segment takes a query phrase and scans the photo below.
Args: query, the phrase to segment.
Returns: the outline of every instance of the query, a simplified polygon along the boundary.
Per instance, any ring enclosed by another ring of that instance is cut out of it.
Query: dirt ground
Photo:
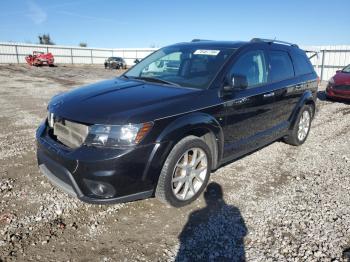
[[[318,110],[310,135],[306,143],[299,148],[277,142],[242,159],[218,169],[211,177],[210,192],[189,206],[180,209],[168,208],[155,199],[151,199],[116,205],[92,205],[83,203],[54,188],[39,171],[36,162],[35,129],[45,117],[48,100],[55,94],[85,84],[117,76],[121,71],[86,66],[82,67],[63,66],[35,68],[24,65],[0,65],[0,261],[207,261],[239,261],[245,256],[248,261],[345,261],[350,253],[350,104],[326,101],[322,89],[319,93]]]

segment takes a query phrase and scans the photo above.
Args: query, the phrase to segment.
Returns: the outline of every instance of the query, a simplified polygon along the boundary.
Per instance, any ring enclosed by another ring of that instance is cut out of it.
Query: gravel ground
[[[302,147],[293,147],[280,142],[276,142],[242,159],[225,166],[213,173],[207,190],[200,199],[189,206],[180,209],[168,208],[154,198],[125,204],[99,206],[82,203],[55,188],[39,173],[36,163],[34,134],[36,128],[45,116],[47,103],[54,94],[84,84],[115,76],[119,72],[92,67],[79,67],[31,68],[26,66],[0,65],[0,261],[224,261],[239,261],[245,259],[249,261],[348,261],[350,254],[350,105],[345,103],[325,101],[322,87],[319,94],[318,109],[309,138]]]

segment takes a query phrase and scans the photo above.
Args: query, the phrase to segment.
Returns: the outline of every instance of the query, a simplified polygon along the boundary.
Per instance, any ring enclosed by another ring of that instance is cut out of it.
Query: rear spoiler
[[[316,56],[318,59],[319,55],[317,55],[321,52],[309,50],[304,50],[310,60],[314,57]]]
[[[320,55],[319,57],[320,51],[310,50],[304,50],[310,61],[311,63],[311,59],[315,58],[316,62],[316,63],[313,64],[313,66],[315,69],[316,71],[319,67],[319,61]]]

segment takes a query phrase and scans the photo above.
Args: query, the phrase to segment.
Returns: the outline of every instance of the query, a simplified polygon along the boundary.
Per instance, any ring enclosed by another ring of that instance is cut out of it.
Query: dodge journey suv
[[[166,204],[177,207],[185,205],[196,199],[206,186],[211,172],[225,164],[278,140],[297,146],[303,144],[308,136],[315,109],[318,78],[307,56],[297,45],[275,40],[255,39],[248,42],[229,42],[198,40],[186,43],[180,43],[162,48],[145,58],[119,77],[79,88],[53,97],[48,106],[48,116],[36,132],[38,164],[41,170],[53,184],[84,201],[91,203],[112,203],[130,201],[154,196]]]

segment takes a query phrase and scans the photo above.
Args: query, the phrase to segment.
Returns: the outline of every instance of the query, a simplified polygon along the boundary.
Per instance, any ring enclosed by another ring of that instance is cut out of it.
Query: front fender
[[[159,143],[167,141],[174,141],[176,142],[183,138],[185,134],[190,132],[193,130],[202,128],[212,132],[215,136],[222,141],[223,135],[222,129],[220,125],[216,119],[210,115],[203,113],[191,113],[176,119],[167,126],[161,133],[157,138],[157,142]]]
[[[190,134],[196,133],[196,131],[203,132],[205,133],[210,132],[215,138],[217,152],[213,152],[218,162],[222,157],[223,143],[223,138],[224,138],[222,129],[218,121],[211,115],[200,112],[195,112],[193,113],[187,114],[176,119],[171,122],[167,126],[160,134],[157,139],[157,143],[169,142],[170,141],[173,147],[177,142],[187,135]]]
[[[215,168],[222,156],[223,144],[223,133],[220,125],[214,117],[204,113],[197,112],[195,113],[187,114],[172,120],[167,118],[166,126],[157,137],[155,145],[143,175],[144,179],[147,177],[155,183],[156,185],[158,180],[161,169],[168,155],[176,143],[188,134],[193,134],[193,131],[203,130],[211,133],[215,137],[215,141],[217,145],[217,150],[216,154],[217,158],[213,163]]]

